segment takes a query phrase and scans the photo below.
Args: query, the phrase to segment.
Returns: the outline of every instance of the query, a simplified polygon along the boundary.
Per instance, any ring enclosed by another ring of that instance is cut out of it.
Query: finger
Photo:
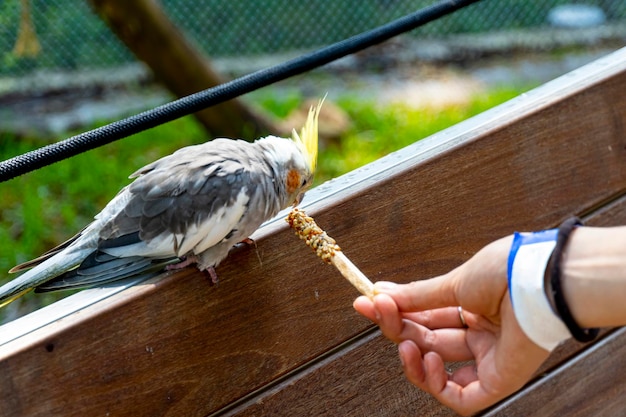
[[[402,342],[398,345],[398,349],[401,362],[405,375],[408,380],[419,388],[423,388],[425,383],[425,376],[421,353],[417,345],[412,341],[408,340]]]
[[[412,327],[410,322],[405,323],[403,316],[400,313],[394,300],[389,296],[385,294],[375,295],[373,301],[374,309],[378,320],[377,322],[381,330],[386,337],[396,343],[406,339],[406,338],[410,338],[410,334],[405,334],[405,325]]]
[[[496,402],[499,398],[495,398],[484,390],[480,382],[477,378],[470,381],[470,374],[463,368],[454,373],[460,372],[458,376],[453,375],[449,377],[445,370],[444,363],[438,355],[432,353],[424,356],[425,390],[435,397],[438,401],[462,415],[469,415],[486,407]],[[459,384],[454,378],[458,378],[462,382],[469,382],[465,385]]]
[[[468,328],[474,330],[491,333],[496,333],[500,330],[499,322],[493,321],[493,318],[487,318],[481,315],[471,313],[465,309],[460,309],[458,307],[447,307],[419,312],[408,312],[402,313],[405,319],[409,320],[432,330],[448,328],[464,329]]]
[[[467,342],[467,332],[465,329],[451,328],[431,330],[412,321],[404,319],[399,323],[391,322],[381,318],[379,325],[384,335],[389,339],[396,343],[400,343],[408,340],[417,345],[422,353],[431,352],[436,352],[446,361],[466,361],[475,359],[474,355]]]
[[[433,351],[438,353],[447,361],[462,361],[475,359],[466,339],[467,334],[465,328],[447,328],[432,330],[409,319],[399,312],[395,302],[389,295],[381,294],[374,297],[373,305],[378,325],[385,336],[393,342],[398,343],[406,340],[410,340],[416,343],[422,352],[428,352]],[[443,312],[445,321],[451,321],[449,311]],[[453,308],[457,315],[457,326],[461,326],[457,308]]]
[[[478,375],[476,366],[473,362],[472,364],[461,367],[457,369],[450,375],[449,379],[463,387],[468,385],[473,382],[478,380]]]
[[[419,349],[412,341],[407,341],[399,344],[399,351],[405,376],[411,383],[423,390],[432,394],[439,393],[448,381],[448,376],[442,358],[435,353],[427,353],[422,357]]]
[[[375,323],[378,323],[379,317],[377,317],[378,313],[376,311],[374,307],[373,301],[369,298],[365,296],[360,296],[353,302],[353,306],[356,311],[362,315]]]
[[[467,331],[463,329],[446,329],[430,330],[422,327],[422,333],[421,337],[413,339],[418,345],[420,349],[423,353],[434,352],[438,354],[445,362],[453,362],[475,360],[474,355],[467,342]]]
[[[419,388],[429,393],[443,404],[463,415],[467,415],[480,410],[492,404],[499,399],[490,395],[483,390],[478,380],[471,380],[471,374],[463,369],[458,376],[460,382],[469,382],[464,386],[454,380],[455,376],[450,380],[443,359],[436,353],[427,353],[422,357],[418,346],[411,341],[406,341],[399,344],[399,352],[406,379]]]
[[[442,358],[437,354],[431,352],[424,355],[423,362],[424,360],[424,369],[426,389],[429,392],[433,395],[440,392],[445,389],[449,379],[449,376],[445,368],[445,364]]]
[[[463,387],[453,381],[448,381],[439,392],[430,392],[436,399],[444,405],[454,410],[461,415],[470,415],[492,405],[503,398],[503,396],[496,396],[485,391],[480,381],[476,380]]]
[[[466,327],[463,323],[464,320],[468,328],[470,323],[474,324],[474,316],[467,311],[463,310],[459,311],[458,305],[457,307],[447,307],[411,313],[404,313],[405,318],[409,319],[417,323],[430,329],[453,328],[462,328]],[[461,319],[461,314],[463,314],[463,319]]]
[[[429,310],[449,306],[458,305],[455,296],[454,291],[451,285],[450,275],[447,274],[442,276],[425,280],[417,281],[406,284],[396,284],[391,282],[381,281],[375,283],[375,293],[386,294],[392,297],[396,302],[400,310],[405,312]]]

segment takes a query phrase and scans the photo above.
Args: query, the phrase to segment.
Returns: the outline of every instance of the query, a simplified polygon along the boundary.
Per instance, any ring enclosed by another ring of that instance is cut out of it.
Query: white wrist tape
[[[529,233],[515,233],[508,261],[508,282],[511,299],[515,316],[520,326],[528,338],[545,350],[551,351],[561,342],[571,336],[566,326],[553,310],[550,304],[545,291],[545,273],[546,267],[556,243],[558,229]]]

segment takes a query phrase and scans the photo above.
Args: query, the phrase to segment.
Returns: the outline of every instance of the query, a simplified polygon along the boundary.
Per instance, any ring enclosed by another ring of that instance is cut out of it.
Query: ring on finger
[[[468,326],[464,316],[462,307],[460,306],[457,307],[457,308],[462,327],[464,328],[468,328]]]

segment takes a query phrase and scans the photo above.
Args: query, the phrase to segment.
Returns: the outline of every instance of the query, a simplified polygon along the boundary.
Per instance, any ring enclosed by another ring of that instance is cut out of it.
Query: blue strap
[[[519,249],[523,245],[525,245],[550,241],[557,241],[558,229],[549,229],[535,232],[515,232],[508,259],[507,268],[507,273],[509,293],[511,297],[511,290],[512,270],[514,261]]]

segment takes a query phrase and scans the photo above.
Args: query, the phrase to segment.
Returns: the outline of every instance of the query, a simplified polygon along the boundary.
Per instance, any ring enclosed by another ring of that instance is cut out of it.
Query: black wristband
[[[598,336],[599,328],[582,329],[575,321],[565,300],[562,288],[562,280],[561,269],[563,253],[569,237],[574,228],[582,223],[576,216],[568,219],[560,225],[558,232],[556,245],[551,256],[548,266],[552,297],[554,301],[554,305],[560,317],[574,338],[580,342],[588,342],[593,340]]]

